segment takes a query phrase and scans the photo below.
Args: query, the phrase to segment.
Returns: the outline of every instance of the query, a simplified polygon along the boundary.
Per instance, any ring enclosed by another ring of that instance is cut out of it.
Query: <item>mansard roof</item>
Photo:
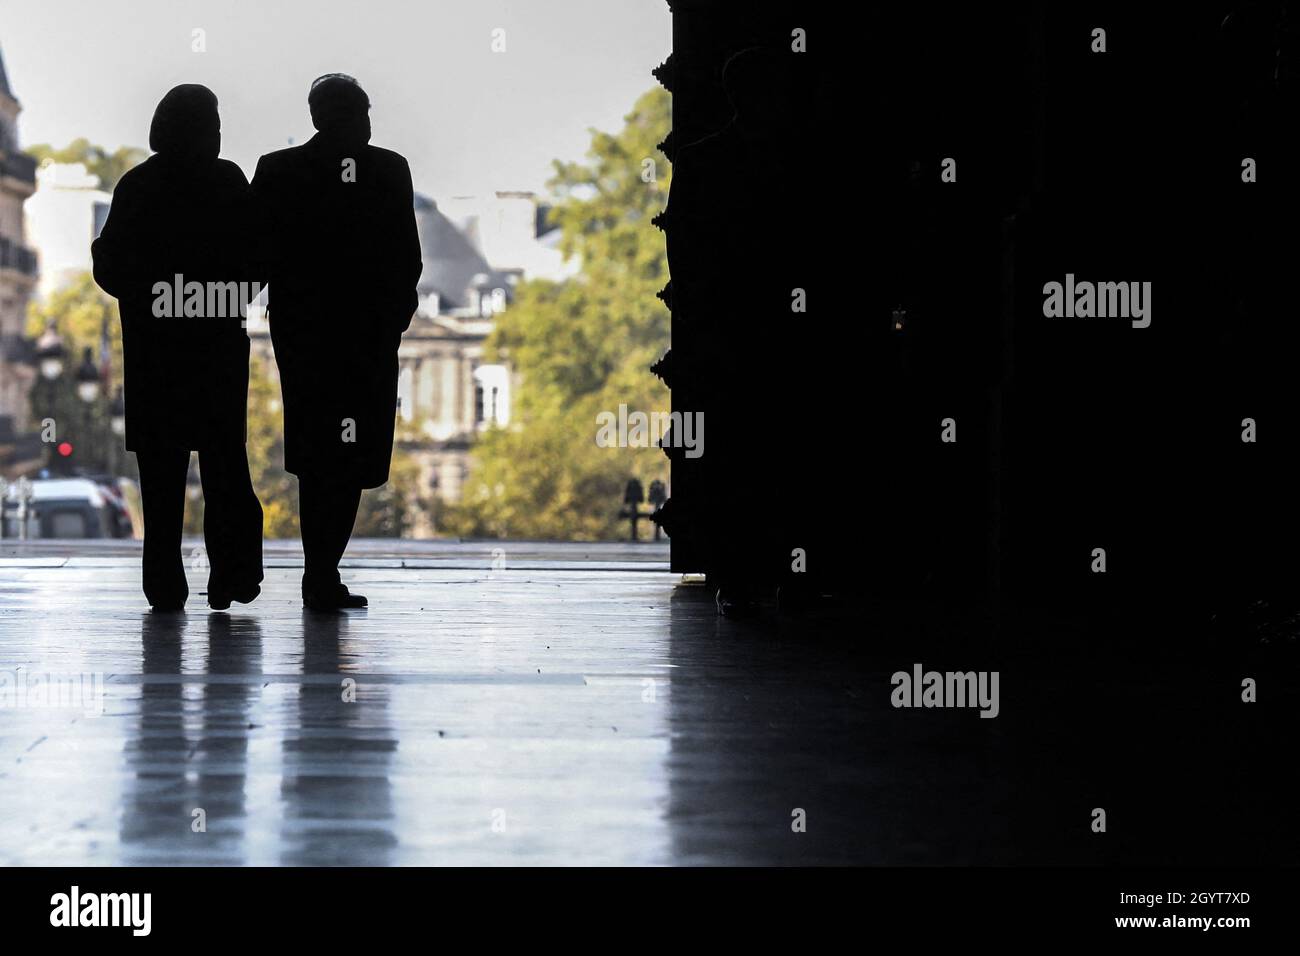
[[[416,215],[423,262],[423,270],[418,286],[421,295],[436,293],[446,306],[459,307],[467,304],[467,293],[478,275],[488,276],[489,287],[507,286],[505,274],[493,268],[465,233],[449,218],[438,209],[435,201],[418,193],[415,198]]]

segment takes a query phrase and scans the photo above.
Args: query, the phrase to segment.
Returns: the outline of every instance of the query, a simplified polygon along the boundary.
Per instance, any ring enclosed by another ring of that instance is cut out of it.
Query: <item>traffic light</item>
[[[52,474],[66,476],[74,473],[77,466],[78,458],[76,448],[72,442],[65,439],[51,446],[51,452],[47,465],[48,469]]]

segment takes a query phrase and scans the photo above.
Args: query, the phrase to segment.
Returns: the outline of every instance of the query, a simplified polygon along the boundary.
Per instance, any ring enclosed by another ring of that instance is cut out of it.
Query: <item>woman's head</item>
[[[149,147],[166,159],[189,165],[206,165],[216,160],[220,151],[220,124],[217,99],[209,88],[196,84],[184,84],[172,88],[162,99],[155,110],[149,136]]]

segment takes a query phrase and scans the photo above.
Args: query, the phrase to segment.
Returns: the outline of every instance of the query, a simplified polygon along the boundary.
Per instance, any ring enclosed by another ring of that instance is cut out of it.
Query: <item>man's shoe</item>
[[[344,609],[354,609],[368,607],[368,602],[365,596],[352,593],[344,585],[340,584],[333,588],[323,591],[304,587],[302,593],[304,607],[310,610],[326,612],[332,612]]]
[[[174,613],[183,612],[185,607],[185,600],[177,601],[165,601],[150,605],[152,613]]]
[[[340,600],[340,606],[346,608],[351,608],[355,609],[368,607],[368,599],[363,595],[350,592],[344,586]]]
[[[233,602],[244,604],[250,603],[260,595],[260,585],[252,585],[251,587],[234,591],[214,590],[208,590],[208,604],[211,609],[220,611],[227,610]]]

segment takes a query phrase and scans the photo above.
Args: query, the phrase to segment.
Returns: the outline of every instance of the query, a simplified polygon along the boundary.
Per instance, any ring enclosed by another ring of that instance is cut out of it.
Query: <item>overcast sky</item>
[[[0,0],[0,45],[12,90],[23,106],[18,128],[22,145],[48,141],[60,147],[80,135],[111,148],[123,144],[145,146],[153,108],[168,88],[185,81],[206,84],[218,95],[223,123],[223,154],[252,175],[259,154],[311,137],[306,95],[311,79],[326,72],[347,72],[359,78],[372,100],[373,143],[402,152],[410,161],[417,190],[435,198],[504,189],[543,189],[552,158],[581,159],[589,144],[588,127],[614,131],[639,95],[656,84],[650,72],[671,50],[671,16],[664,0]],[[206,30],[206,53],[191,52],[193,29]],[[504,29],[506,52],[492,53],[493,30]]]

